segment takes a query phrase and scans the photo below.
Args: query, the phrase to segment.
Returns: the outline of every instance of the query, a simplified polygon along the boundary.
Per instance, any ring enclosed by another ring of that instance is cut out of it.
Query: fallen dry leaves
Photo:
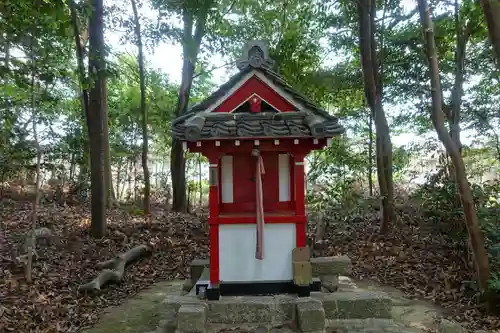
[[[106,238],[99,240],[91,238],[88,234],[89,211],[81,206],[61,207],[50,204],[40,206],[38,225],[50,228],[56,237],[50,246],[42,246],[37,249],[39,256],[34,265],[33,275],[34,283],[28,286],[24,280],[22,269],[15,269],[9,261],[10,247],[14,244],[23,244],[24,234],[30,227],[31,204],[26,202],[2,201],[0,205],[0,332],[26,333],[31,332],[49,333],[56,332],[75,332],[96,322],[103,308],[121,303],[124,299],[155,282],[162,280],[184,278],[187,274],[188,265],[194,258],[207,257],[208,245],[205,219],[189,215],[166,213],[160,208],[156,207],[150,217],[134,216],[133,211],[122,208],[110,210],[108,214],[108,234]],[[124,280],[120,285],[109,285],[98,295],[82,295],[77,292],[78,286],[91,280],[98,272],[96,264],[101,261],[112,258],[138,244],[146,244],[153,248],[152,255],[127,268]]]
[[[167,213],[160,207],[155,207],[150,217],[134,216],[134,209],[123,208],[110,210],[108,214],[109,231],[106,239],[98,240],[88,237],[89,211],[82,206],[64,207],[53,205],[42,205],[38,225],[52,229],[57,239],[49,246],[38,249],[40,257],[34,264],[34,285],[27,285],[24,281],[22,271],[14,270],[8,260],[11,244],[22,244],[25,231],[29,230],[31,203],[5,201],[0,204],[0,332],[75,332],[96,322],[104,307],[118,304],[156,281],[186,277],[189,263],[194,258],[207,257],[208,247],[206,219],[202,217]],[[379,219],[376,212],[361,216],[345,216],[332,214],[326,231],[324,247],[316,255],[348,254],[354,263],[353,273],[356,277],[373,279],[382,284],[394,286],[405,292],[410,297],[427,299],[449,310],[449,316],[471,328],[499,329],[500,323],[498,318],[484,316],[477,300],[473,274],[467,259],[469,255],[462,244],[455,244],[448,238],[430,229],[416,209],[407,207],[398,211],[400,223],[385,237],[378,234]],[[154,249],[153,254],[128,268],[123,282],[119,285],[109,285],[98,295],[79,295],[76,288],[81,284],[90,281],[98,272],[96,264],[140,244],[148,244]]]
[[[457,321],[469,329],[500,329],[500,318],[485,315],[483,306],[479,300],[470,255],[465,244],[456,242],[441,233],[435,231],[415,207],[408,206],[398,208],[399,221],[387,235],[379,235],[380,220],[377,212],[346,217],[339,214],[329,221],[322,248],[315,251],[315,255],[332,255],[347,254],[353,262],[353,275],[360,279],[372,279],[383,285],[393,286],[405,292],[408,297],[429,300],[445,309],[449,318]]]

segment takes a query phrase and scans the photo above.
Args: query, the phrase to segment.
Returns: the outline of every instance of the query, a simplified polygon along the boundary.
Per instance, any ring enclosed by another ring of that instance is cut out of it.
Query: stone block
[[[350,259],[346,256],[335,256],[331,257],[323,257],[311,258],[310,260],[312,267],[313,276],[336,275],[350,275],[352,268],[352,264]]]
[[[194,297],[188,296],[168,295],[162,302],[161,306],[165,308],[167,312],[173,311],[177,312],[182,305],[196,305],[201,304],[200,300]]]
[[[441,319],[438,325],[437,333],[466,333],[469,331],[466,329],[458,323],[457,322],[444,319]]]
[[[204,268],[208,268],[209,266],[209,260],[207,259],[196,259],[191,262],[190,269],[190,278],[194,285],[202,275]]]
[[[272,323],[276,313],[276,307],[273,297],[246,296],[231,296],[229,297],[223,297],[219,300],[215,301],[208,301],[209,313],[208,319],[210,323],[221,324],[233,324],[256,323]]]
[[[183,294],[187,294],[188,293],[193,289],[194,285],[193,281],[191,280],[185,280],[183,284],[182,289]]]
[[[277,295],[273,296],[275,305],[274,304],[275,313],[273,316],[273,320],[278,322],[290,320],[294,318],[296,310],[295,302],[297,301],[296,295],[280,294],[282,295]]]
[[[292,250],[292,261],[309,261],[310,259],[310,252],[309,247],[297,247]]]
[[[296,305],[297,317],[297,321],[301,332],[312,332],[323,331],[325,327],[325,312],[322,305],[320,301],[313,299],[309,299],[306,301],[298,301]]]
[[[178,312],[177,317],[177,328],[180,332],[185,333],[201,333],[205,332],[207,320],[207,308],[205,304],[199,304],[197,305],[185,305],[181,306]]]
[[[311,263],[307,261],[294,261],[292,262],[293,272],[293,276],[294,284],[300,286],[309,286],[312,282],[312,272]]]
[[[337,275],[324,275],[320,277],[321,282],[321,286],[327,290],[329,292],[336,292],[339,286],[339,276]]]
[[[171,311],[167,311],[167,312],[164,319],[160,321],[156,331],[156,333],[174,333],[176,329],[177,325],[177,311],[175,311],[169,310]]]
[[[356,291],[352,292],[337,292],[330,294],[326,294],[321,296],[326,317],[330,319],[355,319],[378,318],[391,318],[392,301],[389,296],[384,293],[365,291]]]
[[[331,320],[326,320],[326,332],[333,333],[354,333],[352,332],[361,333],[359,332],[368,333],[416,333],[415,331],[405,328],[404,325],[397,323],[390,319],[333,319]],[[418,332],[422,333],[424,332],[420,331]]]

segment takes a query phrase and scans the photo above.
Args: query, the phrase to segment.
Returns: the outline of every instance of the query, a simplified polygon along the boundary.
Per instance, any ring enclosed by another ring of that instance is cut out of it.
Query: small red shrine
[[[313,150],[321,149],[329,144],[332,138],[344,132],[344,128],[338,123],[338,119],[317,106],[292,88],[272,68],[274,64],[270,58],[265,44],[259,41],[252,41],[244,47],[242,56],[237,63],[239,72],[204,101],[193,106],[189,112],[173,121],[172,128],[174,136],[183,142],[184,148],[192,152],[200,152],[209,159],[209,196],[210,280],[197,283],[206,286],[207,299],[219,299],[219,295],[276,293],[293,291],[292,260],[292,249],[306,246],[306,226],[304,157]]]

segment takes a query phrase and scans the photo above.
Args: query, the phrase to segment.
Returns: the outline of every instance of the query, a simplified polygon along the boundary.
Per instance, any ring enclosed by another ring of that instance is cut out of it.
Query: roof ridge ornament
[[[265,42],[258,40],[254,40],[246,43],[242,50],[242,54],[240,58],[237,62],[237,66],[240,71],[242,71],[250,67],[255,68],[271,69],[274,65],[274,60],[270,59],[268,47]]]

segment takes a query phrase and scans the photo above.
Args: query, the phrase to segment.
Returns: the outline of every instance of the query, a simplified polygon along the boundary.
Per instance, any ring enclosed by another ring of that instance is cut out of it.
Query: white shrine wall
[[[262,261],[255,258],[256,246],[256,224],[227,224],[219,225],[219,277],[221,282],[243,282],[266,281],[289,281],[293,279],[292,266],[292,251],[296,246],[296,225],[285,223],[273,223],[264,225],[263,242],[264,257]]]

